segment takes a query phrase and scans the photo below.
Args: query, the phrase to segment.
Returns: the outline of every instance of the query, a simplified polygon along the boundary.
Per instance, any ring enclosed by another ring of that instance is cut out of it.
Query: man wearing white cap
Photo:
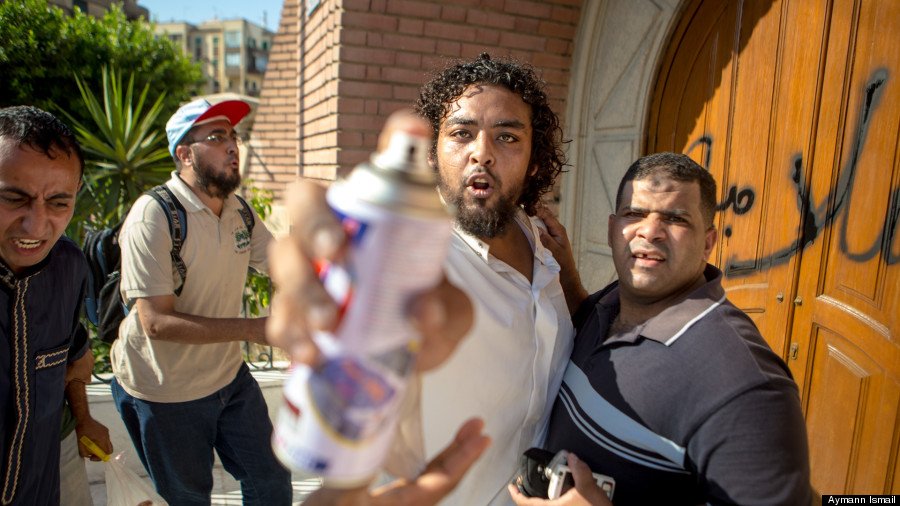
[[[239,318],[247,267],[267,271],[266,251],[271,235],[253,210],[248,224],[247,209],[234,193],[241,183],[238,158],[239,146],[234,127],[251,109],[242,101],[226,101],[212,106],[202,98],[181,107],[167,123],[166,132],[176,168],[166,186],[184,209],[186,235],[180,250],[182,273],[173,257],[172,239],[165,209],[150,196],[139,197],[126,218],[119,236],[121,251],[121,295],[131,310],[123,321],[110,354],[115,377],[111,387],[114,399],[136,449],[159,493],[172,505],[210,505],[214,449],[227,471],[242,483],[243,505],[289,505],[292,497],[290,474],[276,460],[270,446],[272,427],[261,391],[241,358],[241,341],[265,343],[265,320]]]

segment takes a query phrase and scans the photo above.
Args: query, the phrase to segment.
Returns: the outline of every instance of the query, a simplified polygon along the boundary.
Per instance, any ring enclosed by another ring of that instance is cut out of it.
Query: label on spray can
[[[424,160],[429,140],[398,132],[392,136],[387,151],[373,158],[373,163],[359,165],[346,180],[335,183],[329,190],[326,199],[343,224],[351,243],[345,263],[316,265],[323,283],[339,306],[340,322],[335,334],[319,333],[314,338],[325,359],[313,369],[301,364],[293,368],[284,389],[284,401],[273,435],[273,447],[283,463],[296,470],[321,476],[332,487],[363,485],[377,473],[392,441],[400,407],[419,344],[419,336],[408,323],[405,313],[410,297],[439,283],[452,228],[451,216],[439,200],[433,172]]]

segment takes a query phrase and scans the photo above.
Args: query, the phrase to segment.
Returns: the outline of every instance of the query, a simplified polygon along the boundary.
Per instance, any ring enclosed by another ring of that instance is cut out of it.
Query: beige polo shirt
[[[187,215],[187,233],[181,252],[188,273],[181,294],[175,300],[176,312],[212,318],[231,318],[240,316],[243,290],[249,265],[261,271],[267,271],[266,250],[272,236],[254,210],[255,227],[250,238],[239,210],[243,207],[233,194],[226,200],[220,217],[215,215],[174,172],[167,184],[184,207]],[[134,310],[122,321],[118,338],[111,348],[111,360],[115,377],[125,391],[137,398],[155,402],[183,402],[208,396],[230,383],[234,378],[242,360],[240,342],[193,345],[148,339]],[[140,197],[129,212],[119,236],[122,255],[120,290],[123,298],[130,306],[136,298],[173,294],[181,281],[171,259],[172,243],[165,212],[159,203],[147,195]]]

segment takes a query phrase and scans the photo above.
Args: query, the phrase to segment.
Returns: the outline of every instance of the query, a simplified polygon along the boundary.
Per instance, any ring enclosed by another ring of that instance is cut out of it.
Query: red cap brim
[[[214,105],[196,119],[193,123],[195,125],[205,119],[220,116],[224,116],[228,118],[233,127],[236,125],[250,112],[250,106],[246,102],[235,100],[227,100]]]

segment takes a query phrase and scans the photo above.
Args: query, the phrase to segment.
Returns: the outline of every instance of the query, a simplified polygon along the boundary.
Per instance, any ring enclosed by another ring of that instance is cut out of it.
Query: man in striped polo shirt
[[[672,505],[725,504],[810,505],[815,494],[810,485],[807,439],[798,390],[786,364],[766,343],[749,317],[729,302],[721,284],[723,273],[707,262],[715,244],[716,184],[711,175],[687,156],[664,153],[641,158],[630,167],[619,186],[615,214],[610,216],[608,238],[619,280],[584,300],[573,319],[577,330],[574,349],[552,412],[545,448],[552,451],[567,450],[578,455],[569,461],[577,486],[569,491],[568,504],[610,504],[591,478],[590,470],[616,479],[613,500],[616,506],[661,504]],[[518,505],[540,505],[544,501],[526,498],[510,487]]]

